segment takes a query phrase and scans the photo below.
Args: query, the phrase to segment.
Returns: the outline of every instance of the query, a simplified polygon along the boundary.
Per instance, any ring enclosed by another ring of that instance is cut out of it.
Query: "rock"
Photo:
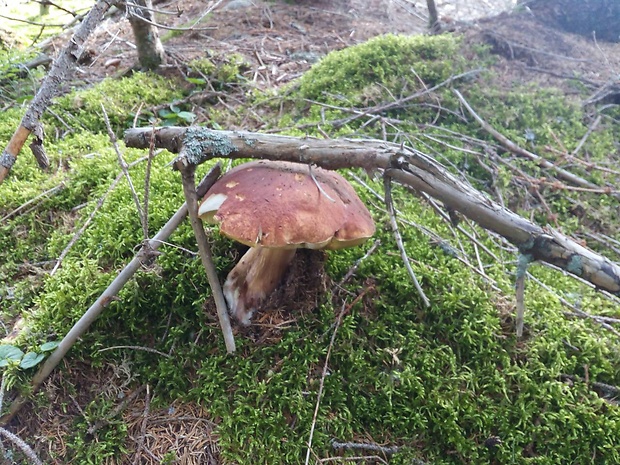
[[[245,8],[249,8],[255,5],[253,1],[251,0],[232,0],[224,6],[222,8],[223,11],[236,10],[237,10]]]

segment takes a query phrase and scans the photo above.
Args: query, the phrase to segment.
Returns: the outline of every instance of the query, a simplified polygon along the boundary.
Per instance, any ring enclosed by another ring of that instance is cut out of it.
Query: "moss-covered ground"
[[[237,335],[238,353],[228,357],[213,311],[210,292],[187,222],[175,232],[152,268],[141,270],[76,345],[59,369],[68,375],[62,389],[86,401],[77,413],[69,395],[57,408],[70,425],[62,447],[49,446],[58,439],[45,434],[24,438],[51,463],[130,463],[136,446],[121,415],[90,434],[92,424],[111,415],[120,401],[117,392],[75,381],[75,368],[87,366],[94,371],[124,366],[127,390],[149,384],[153,410],[179,402],[200,405],[214,423],[221,463],[262,464],[303,463],[327,351],[338,313],[346,309],[331,351],[312,444],[312,462],[338,455],[331,441],[381,444],[400,447],[392,456],[354,450],[342,452],[343,456],[377,455],[390,464],[497,464],[620,463],[620,408],[596,383],[620,385],[619,338],[591,320],[571,317],[561,299],[592,314],[619,317],[617,306],[583,284],[554,270],[533,264],[531,274],[549,288],[529,279],[526,289],[526,333],[520,340],[515,337],[513,280],[518,256],[513,249],[475,226],[462,223],[494,256],[485,252],[439,217],[429,205],[396,186],[393,191],[405,247],[431,305],[424,308],[399,256],[383,206],[369,189],[351,180],[375,218],[380,247],[362,261],[354,277],[342,286],[335,286],[371,245],[330,253],[325,266],[327,285],[312,312],[297,310],[299,302],[289,301],[287,326],[265,341],[241,330]],[[46,117],[46,149],[52,162],[50,172],[41,172],[25,150],[0,188],[0,313],[7,331],[18,316],[24,316],[27,329],[12,343],[25,352],[39,350],[42,343],[59,340],[134,255],[142,239],[142,230],[126,179],[107,192],[121,171],[101,116],[102,102],[118,135],[133,122],[138,106],[151,107],[183,98],[184,87],[154,75],[135,74],[128,78],[107,81],[56,100],[53,116]],[[329,55],[280,96],[253,94],[254,104],[272,116],[272,126],[293,134],[314,133],[317,125],[332,136],[384,137],[409,143],[434,156],[490,196],[501,195],[507,206],[543,224],[554,222],[567,233],[582,233],[592,226],[619,241],[617,203],[600,194],[577,192],[539,182],[536,193],[526,181],[548,176],[536,166],[504,152],[474,121],[464,118],[449,85],[393,108],[374,121],[339,108],[368,108],[431,88],[462,72],[493,65],[493,59],[483,47],[471,53],[454,37],[383,37]],[[555,90],[520,87],[508,91],[490,88],[484,72],[455,83],[483,118],[515,142],[534,151],[563,146],[570,154],[588,130],[588,121],[581,107]],[[168,165],[174,155],[164,152],[155,156],[150,181],[149,231],[152,237],[183,202],[180,178]],[[602,124],[586,141],[589,164],[601,167],[618,140],[618,125]],[[235,262],[239,248],[213,231],[210,237],[222,280]],[[25,391],[33,371],[11,363],[3,373],[14,392]],[[24,111],[14,107],[0,114],[0,140],[7,141]],[[56,273],[49,274],[59,256],[105,195],[105,200]],[[49,407],[50,387],[34,395],[29,423]],[[577,165],[574,171],[598,184],[610,181],[613,173]],[[142,199],[145,163],[138,163],[129,171]],[[123,148],[127,162],[136,161],[146,153]],[[381,192],[382,182],[358,173],[373,190]],[[20,206],[58,185],[55,190],[16,212]],[[182,463],[171,449],[166,463]],[[560,162],[561,154],[548,151],[545,157]],[[454,254],[475,265],[465,267]],[[485,277],[471,270],[482,267]],[[281,106],[288,110],[278,119]]]

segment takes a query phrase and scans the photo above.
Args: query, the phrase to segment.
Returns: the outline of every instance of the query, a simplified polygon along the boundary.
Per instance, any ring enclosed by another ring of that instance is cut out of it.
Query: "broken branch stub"
[[[169,127],[155,129],[154,139],[156,147],[178,153],[185,144],[189,147],[185,155],[188,162],[198,164],[213,158],[251,158],[287,161],[315,164],[327,169],[362,168],[368,171],[385,170],[386,175],[401,183],[441,201],[448,208],[458,211],[484,228],[500,235],[519,248],[521,253],[531,255],[533,259],[550,263],[610,293],[620,297],[620,266],[599,254],[582,246],[574,240],[542,227],[503,207],[452,175],[445,167],[429,156],[415,150],[382,141],[337,139],[333,140],[230,131],[217,131],[199,127],[190,128]],[[125,143],[130,147],[147,149],[151,143],[153,128],[129,129],[125,134]]]

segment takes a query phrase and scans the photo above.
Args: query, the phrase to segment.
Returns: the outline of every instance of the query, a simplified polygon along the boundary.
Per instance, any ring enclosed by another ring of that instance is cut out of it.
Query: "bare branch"
[[[606,258],[584,247],[575,241],[548,228],[544,228],[501,206],[448,172],[446,168],[429,156],[410,148],[375,140],[353,140],[341,139],[327,140],[245,132],[217,131],[199,127],[183,128],[166,127],[155,130],[155,146],[178,153],[183,146],[188,162],[198,164],[210,159],[220,157],[233,159],[246,158],[256,158],[316,164],[327,169],[336,169],[356,167],[365,169],[369,172],[384,170],[386,175],[403,184],[443,202],[445,207],[459,212],[482,227],[499,234],[518,247],[521,253],[531,255],[532,259],[547,262],[593,284],[596,288],[605,290],[614,295],[620,296],[620,266]],[[129,129],[124,136],[127,146],[146,149],[151,145],[152,128]]]
[[[90,33],[101,21],[106,11],[110,8],[112,0],[99,0],[90,11],[75,34],[74,34],[53,64],[47,76],[22,119],[20,125],[11,138],[6,148],[0,157],[0,184],[4,181],[30,133],[35,132],[40,125],[39,120],[47,108],[51,100],[58,93],[60,84],[66,82],[71,75],[75,66],[82,53],[85,42]]]
[[[34,393],[47,378],[75,343],[87,330],[131,278],[144,264],[149,262],[154,258],[153,253],[176,229],[186,217],[188,211],[187,204],[184,203],[172,217],[155,236],[152,240],[145,243],[141,249],[132,260],[119,274],[102,294],[81,317],[64,337],[55,350],[43,364],[32,379],[29,392]],[[12,403],[7,414],[0,418],[0,426],[6,425],[19,411],[28,400],[26,396],[19,396]],[[217,164],[203,180],[198,189],[204,195],[206,191],[219,177],[220,168]]]

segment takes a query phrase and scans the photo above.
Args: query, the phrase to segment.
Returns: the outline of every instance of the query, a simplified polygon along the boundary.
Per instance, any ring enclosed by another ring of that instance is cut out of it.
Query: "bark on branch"
[[[83,46],[91,32],[101,21],[105,13],[111,6],[114,0],[99,0],[90,11],[76,32],[57,58],[54,63],[27,111],[23,117],[20,125],[17,129],[0,157],[0,184],[4,181],[29,135],[34,132],[35,139],[30,146],[41,168],[47,168],[49,163],[42,147],[43,133],[40,119],[47,108],[52,98],[56,96],[62,83],[67,81],[83,51]]]
[[[189,128],[168,127],[155,129],[155,145],[175,153],[183,151],[188,163],[199,164],[212,158],[253,158],[290,161],[318,165],[327,169],[336,169],[356,167],[370,171],[383,170],[387,176],[443,202],[446,207],[460,212],[486,229],[496,232],[518,247],[520,251],[531,260],[540,260],[554,265],[593,284],[597,288],[620,297],[620,266],[554,230],[542,227],[502,207],[448,172],[446,168],[430,157],[413,149],[379,141],[338,139],[332,140],[292,137],[245,132],[217,131],[197,127]],[[147,149],[151,142],[152,128],[130,129],[125,134],[125,142],[130,147]]]

